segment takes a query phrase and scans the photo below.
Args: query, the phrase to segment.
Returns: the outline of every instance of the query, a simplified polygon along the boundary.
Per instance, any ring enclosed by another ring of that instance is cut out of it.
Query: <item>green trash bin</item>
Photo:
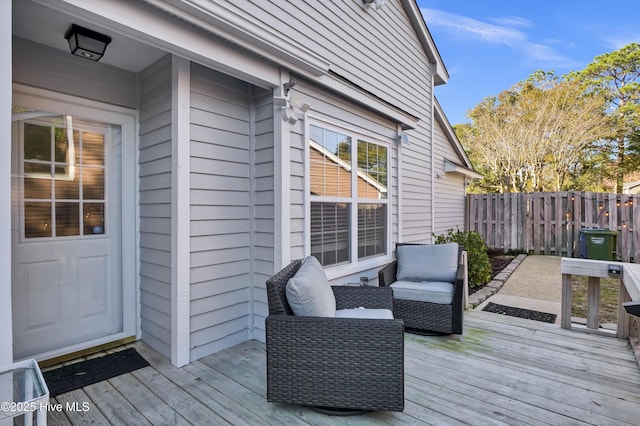
[[[602,229],[582,229],[581,232],[583,232],[586,240],[586,250],[587,258],[590,259],[614,261],[616,260],[617,240],[617,231],[606,230]]]

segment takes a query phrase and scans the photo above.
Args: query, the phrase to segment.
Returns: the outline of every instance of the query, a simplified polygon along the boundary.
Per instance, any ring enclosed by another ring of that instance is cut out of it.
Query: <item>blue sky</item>
[[[632,42],[640,42],[640,0],[599,1],[591,0],[541,0],[534,2],[523,0],[418,0],[423,16],[439,50],[450,76],[448,84],[436,87],[435,94],[452,124],[467,122],[466,113],[488,96],[495,95],[530,76],[536,70],[552,70],[561,75],[573,70],[583,69],[598,55],[618,49]]]

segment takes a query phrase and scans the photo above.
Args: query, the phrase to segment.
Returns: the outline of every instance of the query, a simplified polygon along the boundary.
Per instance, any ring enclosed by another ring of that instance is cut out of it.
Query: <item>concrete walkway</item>
[[[528,256],[520,255],[514,261],[485,288],[470,296],[469,303],[475,310],[482,310],[487,303],[491,302],[502,305],[539,311],[549,313],[556,314],[556,324],[560,324],[561,296],[561,276],[560,267],[561,257],[534,255]]]

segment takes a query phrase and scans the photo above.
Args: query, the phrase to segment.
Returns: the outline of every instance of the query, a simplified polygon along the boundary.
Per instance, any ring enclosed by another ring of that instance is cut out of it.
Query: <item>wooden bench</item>
[[[561,327],[563,328],[613,336],[622,339],[629,339],[640,365],[640,320],[626,313],[621,304],[628,301],[640,301],[640,264],[586,259],[561,258],[562,286]],[[600,297],[600,278],[616,278],[620,279],[617,326],[615,332],[599,328],[598,312]],[[572,324],[571,312],[572,302],[572,292],[571,283],[573,275],[588,276],[587,303],[587,322],[586,327]],[[609,273],[611,266],[620,268],[621,273],[618,277]]]

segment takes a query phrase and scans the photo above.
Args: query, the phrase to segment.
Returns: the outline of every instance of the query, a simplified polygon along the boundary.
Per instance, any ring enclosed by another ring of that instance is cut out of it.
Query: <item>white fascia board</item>
[[[146,2],[164,10],[178,17],[208,30],[242,47],[259,55],[272,59],[293,71],[302,71],[306,74],[316,77],[326,74],[329,70],[330,64],[318,55],[289,39],[283,37],[267,27],[258,20],[249,16],[241,16],[224,5],[213,0],[145,0]]]
[[[444,162],[444,169],[445,173],[457,173],[473,179],[482,179],[483,175],[463,166],[450,161],[445,159]]]
[[[415,0],[402,0],[402,4],[403,4],[416,33],[428,58],[436,65],[435,68],[434,84],[437,85],[445,84],[448,82],[449,76],[441,56],[431,35],[428,30],[427,26],[419,9]]]
[[[465,166],[470,169],[473,169],[473,167],[468,156],[465,151],[459,139],[455,133],[441,106],[435,97],[434,107],[435,105],[434,114],[436,119],[441,126],[447,138],[458,155],[461,161],[463,161]]]
[[[316,82],[350,99],[387,117],[396,122],[401,124],[403,130],[415,129],[420,119],[402,110],[397,108],[375,96],[352,85],[346,83],[329,74],[317,78]]]
[[[234,46],[207,35],[204,31],[197,31],[189,24],[173,18],[157,9],[136,1],[124,0],[34,0],[44,5],[84,19],[160,49],[238,78],[264,88],[271,88],[279,83],[279,69],[277,65],[257,56],[248,55],[241,49],[234,48]]]

